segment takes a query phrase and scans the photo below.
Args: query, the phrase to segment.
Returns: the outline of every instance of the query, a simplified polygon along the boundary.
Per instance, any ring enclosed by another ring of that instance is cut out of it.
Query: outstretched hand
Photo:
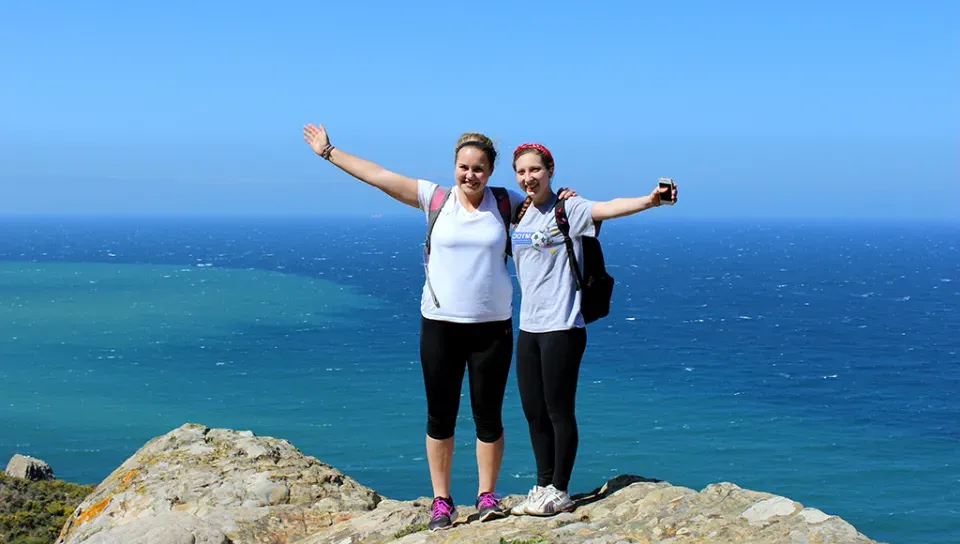
[[[327,133],[323,125],[319,124],[316,126],[310,124],[303,126],[303,133],[304,139],[316,154],[320,155],[330,143]]]
[[[671,187],[661,187],[659,184],[650,194],[653,206],[659,206],[663,204],[662,196],[671,193],[672,201],[676,204],[678,192],[677,187],[675,184]]]

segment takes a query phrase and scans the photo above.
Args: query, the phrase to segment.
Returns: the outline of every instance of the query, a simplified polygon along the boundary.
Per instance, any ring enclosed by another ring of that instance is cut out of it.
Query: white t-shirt
[[[507,232],[497,206],[495,197],[489,188],[485,188],[482,202],[475,211],[470,212],[461,205],[458,196],[459,189],[455,187],[440,212],[431,235],[431,248],[421,302],[421,314],[428,319],[461,323],[475,323],[506,320],[512,318],[512,304],[513,286],[504,258]],[[418,198],[420,208],[429,219],[429,204],[438,185],[425,180],[418,180]],[[514,191],[509,191],[512,210],[526,198]],[[439,307],[434,303],[434,293],[439,301]]]

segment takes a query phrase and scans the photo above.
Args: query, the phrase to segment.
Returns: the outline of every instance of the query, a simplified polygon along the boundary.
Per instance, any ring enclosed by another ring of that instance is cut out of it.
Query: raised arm
[[[637,213],[653,207],[657,207],[661,205],[661,195],[672,190],[673,194],[673,201],[676,202],[677,196],[677,189],[675,185],[672,189],[664,187],[662,188],[658,186],[650,194],[642,197],[616,198],[611,200],[594,204],[591,210],[591,216],[594,221],[601,221],[625,216]]]
[[[349,154],[331,145],[326,131],[322,125],[316,125],[308,124],[303,127],[304,140],[308,143],[315,153],[333,164],[350,175],[381,190],[395,199],[414,208],[419,208],[418,191],[418,184],[417,180],[395,173],[367,160]]]

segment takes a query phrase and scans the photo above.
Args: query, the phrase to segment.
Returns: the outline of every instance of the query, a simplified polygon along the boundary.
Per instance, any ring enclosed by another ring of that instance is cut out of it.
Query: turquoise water
[[[960,471],[956,462],[959,440],[960,264],[958,227],[670,223],[656,228],[662,243],[650,245],[652,222],[627,220],[604,227],[605,251],[618,284],[612,315],[591,327],[578,398],[581,446],[571,488],[586,492],[616,474],[632,473],[698,489],[718,480],[783,495],[847,519],[868,536],[889,542],[960,542]],[[430,494],[423,449],[424,405],[418,354],[418,304],[422,275],[417,248],[423,230],[418,221],[332,223],[300,221],[112,221],[36,219],[3,222],[0,263],[0,459],[19,452],[47,459],[61,478],[95,484],[149,439],[189,421],[281,437],[390,497],[403,499]],[[533,459],[512,374],[504,411],[508,449],[499,486],[502,493],[524,493],[532,483]],[[457,502],[471,503],[476,484],[469,402],[465,396],[458,423],[453,492]]]

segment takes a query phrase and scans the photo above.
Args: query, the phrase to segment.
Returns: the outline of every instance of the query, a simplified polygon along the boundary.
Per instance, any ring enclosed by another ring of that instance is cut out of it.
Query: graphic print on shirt
[[[555,227],[544,227],[535,231],[524,231],[514,230],[512,234],[512,243],[516,246],[528,246],[539,251],[546,248],[552,253],[555,253],[556,249],[550,246],[558,246],[562,241],[562,237],[558,238],[560,231]]]

